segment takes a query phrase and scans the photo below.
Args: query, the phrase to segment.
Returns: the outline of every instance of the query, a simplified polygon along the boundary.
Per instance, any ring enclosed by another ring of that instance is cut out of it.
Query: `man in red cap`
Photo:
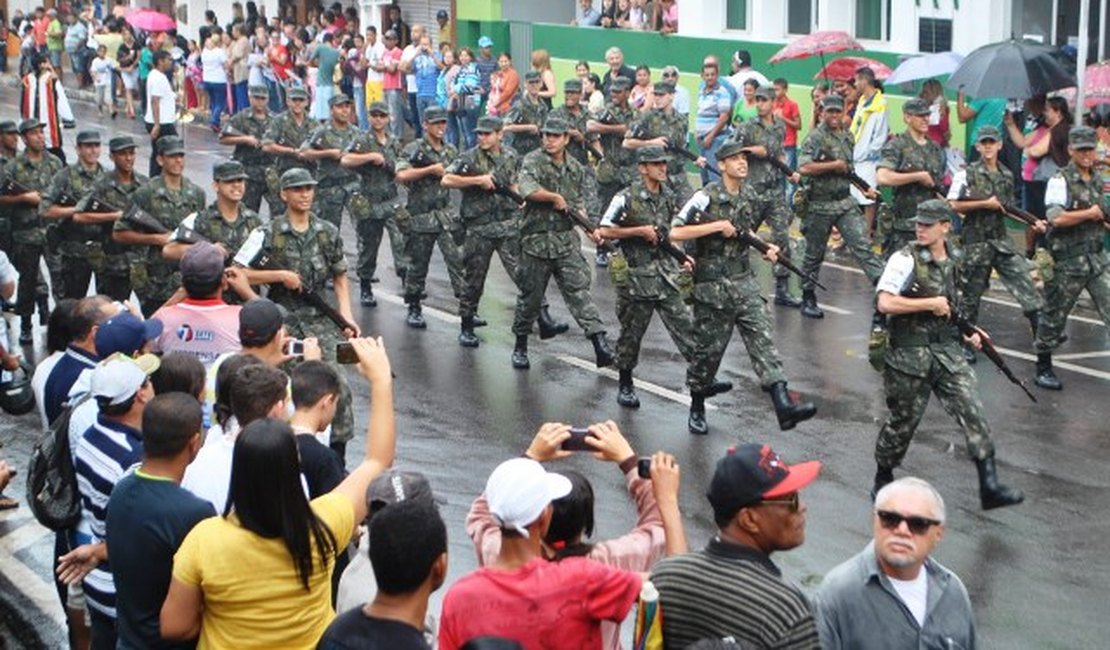
[[[789,466],[768,446],[750,443],[731,449],[718,463],[707,492],[719,533],[703,550],[660,560],[650,578],[659,593],[665,648],[684,648],[701,639],[730,637],[743,646],[814,650],[820,648],[818,632],[809,602],[799,589],[782,578],[779,568],[769,559],[772,552],[794,549],[804,542],[806,508],[798,492],[816,479],[822,465],[817,460]]]

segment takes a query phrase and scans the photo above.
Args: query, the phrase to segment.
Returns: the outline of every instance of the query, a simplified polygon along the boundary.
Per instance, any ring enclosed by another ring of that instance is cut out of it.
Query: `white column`
[[[1049,45],[1053,47],[1057,46],[1057,18],[1059,14],[1059,0],[1052,0],[1052,12],[1050,28],[1050,41]]]
[[[1082,117],[1085,112],[1084,101],[1085,68],[1088,56],[1090,0],[1079,0],[1080,8],[1078,35],[1077,71],[1076,124],[1082,124]]]
[[[1107,11],[1107,0],[1099,0],[1099,14],[1098,37],[1098,53],[1097,60],[1101,61],[1105,59],[1105,41],[1106,33]]]

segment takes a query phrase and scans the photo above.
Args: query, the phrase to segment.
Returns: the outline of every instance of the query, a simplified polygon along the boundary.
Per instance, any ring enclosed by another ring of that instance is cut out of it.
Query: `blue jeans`
[[[426,109],[432,106],[438,106],[433,95],[425,97],[415,96],[416,108],[416,121],[420,126],[420,127],[416,136],[418,138],[423,136],[423,126],[424,116]]]
[[[454,130],[457,134],[459,142],[458,146],[460,150],[473,148],[476,144],[476,135],[475,131],[478,114],[478,108],[472,109],[463,109],[450,114],[449,130]]]
[[[728,130],[724,130],[717,135],[708,148],[701,147],[701,154],[711,164],[717,167],[716,152],[722,146],[729,136]],[[713,180],[706,169],[702,169],[700,173],[702,184],[704,185]],[[703,140],[703,136],[697,137],[700,147]]]
[[[785,146],[784,151],[787,165],[792,169],[796,169],[797,161],[797,146]],[[797,186],[785,180],[786,186],[786,197],[787,205],[793,208],[793,196]]]
[[[269,92],[268,108],[270,112],[277,113],[285,110],[284,89],[280,83],[275,80],[266,79],[266,84],[268,88]]]
[[[360,84],[356,81],[352,83],[353,98],[359,127],[362,131],[370,130],[367,108],[365,98],[365,85]]]
[[[390,114],[390,130],[393,136],[399,139],[403,134],[404,120],[404,99],[401,90],[396,89],[383,90],[384,99]]]
[[[222,114],[227,111],[226,101],[227,95],[227,83],[218,83],[204,82],[203,86],[209,97],[211,117],[209,122],[211,127],[219,127]]]
[[[419,138],[423,136],[422,117],[422,112],[419,108],[417,95],[413,92],[408,94],[408,106],[406,114],[406,119],[414,130],[414,138]]]
[[[237,113],[249,107],[248,83],[246,80],[233,85],[233,93],[234,107],[233,112]]]

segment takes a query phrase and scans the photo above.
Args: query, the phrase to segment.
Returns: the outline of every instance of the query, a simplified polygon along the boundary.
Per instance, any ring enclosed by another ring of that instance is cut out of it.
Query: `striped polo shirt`
[[[731,637],[744,648],[771,648],[795,650],[820,650],[819,637],[809,601],[798,589],[784,580],[779,569],[766,555],[754,548],[728,543],[715,537],[704,550],[663,559],[654,568],[650,579],[659,592],[666,650],[681,649],[701,639],[723,639]]]

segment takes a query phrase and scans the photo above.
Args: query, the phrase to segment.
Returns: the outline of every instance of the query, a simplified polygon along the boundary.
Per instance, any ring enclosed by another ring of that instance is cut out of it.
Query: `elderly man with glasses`
[[[971,649],[976,647],[975,627],[968,594],[959,577],[930,557],[945,533],[945,506],[942,497],[927,481],[907,476],[889,484],[878,493],[872,518],[873,540],[859,554],[833,569],[824,579],[815,596],[815,606],[822,649],[833,650],[842,648],[895,650],[934,647]]]

